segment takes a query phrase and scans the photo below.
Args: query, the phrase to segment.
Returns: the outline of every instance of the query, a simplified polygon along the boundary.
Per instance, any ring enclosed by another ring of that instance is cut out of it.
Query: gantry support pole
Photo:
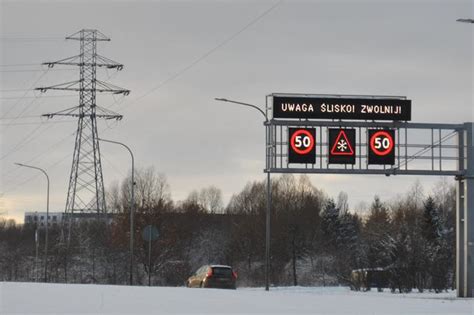
[[[456,285],[458,297],[474,297],[474,138],[474,123],[464,123],[464,129],[459,131],[458,139],[459,147],[459,170],[465,170],[465,175],[457,179],[456,192],[456,230]]]

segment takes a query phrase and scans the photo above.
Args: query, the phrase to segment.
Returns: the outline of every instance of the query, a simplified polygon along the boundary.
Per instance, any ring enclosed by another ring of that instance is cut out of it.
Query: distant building
[[[24,225],[36,225],[40,228],[46,226],[46,212],[25,212],[24,221]],[[74,222],[87,221],[93,221],[99,218],[106,218],[108,224],[112,223],[113,218],[113,214],[108,214],[104,216],[99,216],[95,213],[75,213],[72,218],[73,218]],[[63,212],[49,212],[49,218],[48,222],[50,227],[59,225],[64,219],[65,221],[68,215]]]
[[[37,224],[39,228],[40,227],[45,227],[46,223],[46,212],[25,212],[24,221],[25,224]],[[49,212],[49,218],[48,220],[49,226],[54,226],[60,224],[62,221],[64,216],[64,212]]]

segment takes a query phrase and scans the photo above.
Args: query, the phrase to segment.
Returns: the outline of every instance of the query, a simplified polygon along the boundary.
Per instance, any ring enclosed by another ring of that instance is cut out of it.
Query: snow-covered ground
[[[81,285],[16,283],[0,282],[0,314],[116,314],[304,314],[470,314],[474,314],[474,299],[456,299],[454,293],[445,293],[441,294],[427,293],[393,294],[389,292],[354,292],[342,287],[299,287],[271,288],[269,293],[260,288],[240,288],[236,290],[197,289],[162,287],[136,287],[101,285]]]

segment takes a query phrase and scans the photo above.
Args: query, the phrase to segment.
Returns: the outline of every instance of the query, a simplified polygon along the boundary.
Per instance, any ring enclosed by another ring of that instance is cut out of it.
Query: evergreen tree
[[[383,204],[378,196],[375,197],[370,209],[370,213],[366,221],[364,228],[364,238],[366,249],[368,267],[372,268],[385,267],[390,263],[390,257],[384,249],[384,244],[386,244],[388,240],[390,229],[390,219],[387,207]]]
[[[433,198],[429,196],[424,205],[422,232],[423,237],[426,243],[426,265],[429,276],[430,288],[435,290],[437,293],[448,287],[447,283],[449,278],[448,274],[450,262],[450,252],[448,244],[448,239],[446,231],[443,227],[443,223],[438,209]]]
[[[340,229],[339,210],[336,205],[333,199],[328,199],[321,213],[321,225],[322,237],[324,241],[324,246],[326,251],[332,252],[338,248],[338,233]]]
[[[422,229],[422,234],[425,240],[431,243],[436,242],[440,238],[441,234],[441,222],[437,208],[433,198],[430,195],[427,199],[424,204],[423,218]]]

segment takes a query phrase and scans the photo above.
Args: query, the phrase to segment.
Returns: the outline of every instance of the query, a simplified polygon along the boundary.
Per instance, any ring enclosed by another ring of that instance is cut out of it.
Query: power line
[[[58,146],[59,145],[72,136],[75,136],[76,132],[70,134],[66,137],[61,140],[48,148],[47,150],[40,154],[27,161],[23,163],[28,163],[32,162],[36,160],[45,154],[51,152],[51,149]],[[3,196],[7,193],[14,191],[32,180],[36,178],[41,174],[33,176],[28,179],[27,180],[15,185],[12,185],[8,190],[1,192],[2,196]],[[68,152],[64,157],[48,166],[49,167],[46,168],[51,169],[55,167],[61,163],[67,158],[71,156]],[[18,166],[16,168],[9,171],[9,172],[5,173],[3,177],[8,175],[22,167]],[[101,130],[101,134],[105,133],[112,128],[109,126]]]
[[[27,144],[50,128],[51,126],[38,133],[34,133],[41,126],[38,126],[33,132],[29,134],[20,141],[20,143],[2,157],[1,156],[0,160],[13,153],[17,152]],[[40,125],[47,124],[65,123],[74,122],[69,120],[67,121],[45,121],[39,122]],[[8,127],[12,125],[34,125],[39,123],[15,123],[11,122],[6,124],[0,124],[0,126],[6,126]],[[20,118],[37,118],[42,116],[23,116]],[[13,119],[13,121],[19,118],[19,116],[12,118],[0,118],[0,120],[5,119]],[[108,107],[111,107],[119,101],[114,97],[114,102]],[[106,130],[110,129],[113,127],[108,124]],[[59,143],[69,138],[69,136],[59,141]],[[44,150],[43,154],[49,152],[49,149],[45,151]],[[4,174],[4,176],[8,175],[10,172],[6,173],[8,174]]]
[[[7,112],[3,114],[1,118],[6,117],[16,105],[18,105],[24,96],[25,97],[28,93],[28,91],[22,95],[22,97],[13,105],[15,106],[11,106],[9,110],[7,110]],[[33,86],[34,88],[38,82],[48,73],[48,69],[43,73],[41,74],[35,82],[31,85],[29,90],[32,90]]]
[[[0,64],[0,67],[15,67],[32,66],[42,66],[42,64],[40,63],[27,63],[23,64]]]
[[[0,128],[2,126],[18,126],[29,125],[48,124],[57,124],[64,123],[77,122],[74,120],[66,120],[64,121],[50,121],[32,122],[17,123],[9,124],[0,124]]]
[[[126,177],[126,175],[122,170],[115,166],[115,164],[110,161],[106,156],[106,155],[103,154],[103,152],[101,152],[101,155],[104,160],[105,158],[105,160],[107,163],[109,165],[118,173],[122,175],[124,177]]]
[[[61,37],[0,37],[0,40],[9,41],[24,41],[22,40],[29,41],[54,41],[58,40],[65,41],[65,38]]]
[[[0,92],[18,92],[25,91],[30,92],[28,91],[33,91],[35,90],[31,88],[29,89],[8,89],[0,90]]]
[[[49,153],[55,148],[77,133],[73,132],[52,145],[45,150],[41,153],[24,162],[29,163],[34,161],[48,153]],[[37,177],[36,175],[28,180],[18,184],[8,191],[9,192],[16,190],[19,187],[23,185]],[[114,102],[106,108],[114,106],[116,104],[120,104],[119,101],[123,101],[124,97],[118,98],[117,100],[113,94]],[[7,172],[2,175],[2,179],[19,169],[21,167],[17,167]],[[112,125],[107,125],[106,128],[102,129],[101,133],[105,133],[109,130],[112,129]],[[42,133],[37,133],[33,138],[28,141],[28,143],[41,134]],[[52,165],[57,165],[65,159],[63,158]],[[41,116],[23,116],[23,118],[28,117],[32,117],[37,118]],[[61,123],[66,121],[57,121],[59,122],[50,122],[53,123]],[[66,122],[76,122],[75,121],[68,121]],[[65,156],[65,158],[69,156],[69,154]],[[45,123],[50,123],[48,122],[42,122]],[[78,95],[73,95],[76,96]],[[11,153],[6,153],[9,154]]]
[[[8,130],[9,126],[23,115],[31,106],[41,98],[41,94],[39,97],[32,99],[30,103],[24,107],[23,107],[22,111],[9,122],[10,123],[5,124],[6,128],[4,131]],[[2,119],[4,118],[3,116]],[[11,108],[13,108],[12,106]]]
[[[70,94],[66,95],[44,95],[40,98],[60,98],[73,97],[77,97],[77,95],[75,94]],[[23,99],[37,98],[39,96],[25,96],[21,97],[0,97],[0,100],[13,100],[22,98]]]
[[[158,90],[165,85],[170,82],[176,79],[212,54],[225,45],[234,39],[246,30],[259,21],[267,15],[281,4],[283,0],[280,0],[268,9],[245,25],[240,29],[236,32],[231,35],[199,57],[182,69],[169,77],[154,87],[135,99],[130,102],[132,103],[125,104],[118,110],[123,110],[123,107],[131,105],[135,103],[139,100]]]
[[[10,193],[14,191],[23,186],[29,182],[39,177],[40,173],[35,175],[34,175],[25,180],[15,185],[10,186],[8,190],[1,192],[1,197],[4,197],[5,194]],[[62,139],[58,142],[54,144],[42,153],[36,156],[31,159],[24,162],[24,163],[28,163],[32,162],[36,160],[47,153],[51,152],[51,150],[59,145],[72,136],[75,136],[75,132],[70,134],[66,137]],[[68,158],[69,158],[70,154],[68,153],[59,160],[53,163],[46,168],[51,170],[63,162]],[[4,177],[21,168],[22,167],[18,166],[16,168],[11,170],[3,175]],[[108,126],[102,130],[100,131],[102,135],[112,128]],[[114,169],[117,167],[111,164]],[[119,172],[124,176],[125,176],[120,170]]]
[[[25,106],[21,112],[15,117],[13,119],[10,123],[11,124],[12,123],[21,117],[37,100],[44,97],[43,94],[39,94],[39,95],[32,97],[34,98],[29,104]],[[26,98],[32,98],[24,96],[28,93],[25,93],[18,101],[16,104],[11,107],[10,108],[10,109],[4,116],[13,109],[13,107],[19,103],[21,99]],[[40,77],[37,81],[36,83],[42,78]],[[5,124],[7,127],[8,130],[8,124]],[[50,71],[49,69],[45,71]],[[0,119],[4,119],[2,118],[4,117],[0,118]]]
[[[36,115],[32,115],[28,116],[24,116],[20,117],[23,119],[32,118],[39,118],[42,116]],[[0,117],[0,121],[3,120],[12,120],[16,118],[14,117],[2,117],[1,119]]]
[[[16,152],[34,139],[33,135],[37,136],[43,132],[51,127],[51,125],[46,128],[40,133],[36,133],[38,129],[40,129],[45,124],[41,124],[35,128],[25,137],[21,140],[10,150],[2,156],[0,157],[0,161],[7,157],[13,153]]]
[[[3,191],[2,194],[4,195],[13,191],[14,191],[20,187],[23,186],[32,180],[35,179],[41,175],[41,173],[37,173],[37,174],[30,177],[26,180],[14,186],[10,186],[10,189]],[[50,169],[51,169],[55,167],[67,159],[71,155],[67,154],[63,158],[45,168]],[[21,168],[19,165],[18,168]]]
[[[34,161],[43,156],[47,153],[49,153],[55,148],[70,138],[70,137],[75,135],[75,132],[68,134],[68,135],[57,142],[50,146],[44,151],[38,154],[32,158],[26,161],[25,162],[25,163],[29,163]],[[2,175],[2,179],[3,178],[9,175],[13,172],[20,168],[21,167],[17,167],[14,169],[9,169],[11,170],[7,172]]]
[[[63,138],[46,149],[46,150],[27,161],[25,163],[33,162],[33,161],[47,153],[51,152],[51,150],[59,145],[72,136],[76,134],[74,132]],[[101,133],[104,133],[111,129],[112,129],[112,125],[107,125],[107,127],[102,130]],[[20,167],[16,167],[18,168],[11,170],[6,173],[5,172],[2,176],[3,179],[6,175],[7,176]],[[50,121],[42,123],[60,123],[65,122],[67,121],[48,122]],[[41,133],[35,135],[29,142],[34,138],[40,135]],[[75,120],[69,121],[69,120],[66,122],[76,122]],[[39,117],[37,116],[29,116],[32,117]],[[7,153],[8,155],[11,153]]]
[[[41,72],[47,70],[45,69],[21,69],[17,70],[0,70],[0,73],[9,73],[26,72]],[[74,71],[74,69],[50,69],[50,71]]]

